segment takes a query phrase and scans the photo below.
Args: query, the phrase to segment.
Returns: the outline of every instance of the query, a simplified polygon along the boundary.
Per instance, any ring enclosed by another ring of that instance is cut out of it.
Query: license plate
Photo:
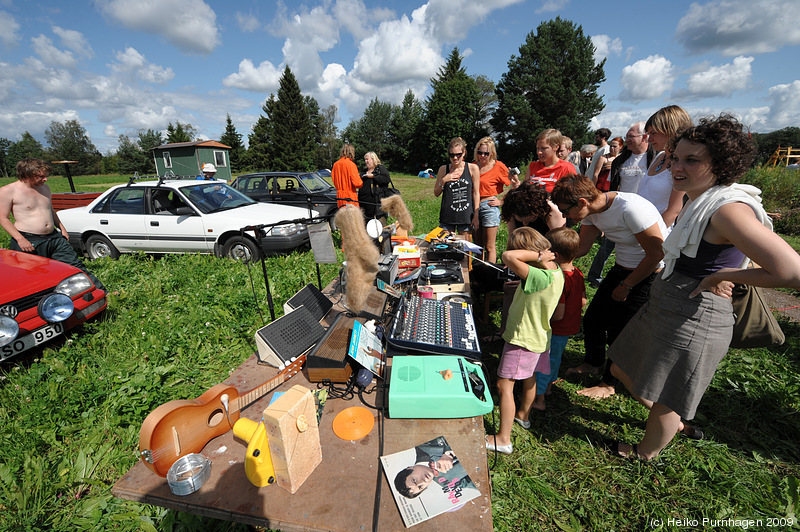
[[[17,355],[34,347],[50,340],[64,333],[64,326],[61,322],[49,325],[40,328],[25,336],[18,338],[13,342],[0,348],[0,360]]]

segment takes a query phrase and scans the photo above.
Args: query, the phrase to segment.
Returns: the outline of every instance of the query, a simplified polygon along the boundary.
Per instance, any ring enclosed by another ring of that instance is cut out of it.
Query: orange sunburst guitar
[[[229,431],[238,419],[240,410],[281,384],[300,371],[307,356],[303,355],[280,371],[273,379],[241,396],[235,387],[224,384],[218,384],[193,400],[174,400],[159,406],[146,417],[140,430],[139,447],[139,455],[145,465],[160,476],[165,477],[170,467],[181,457],[194,453],[199,453],[210,440]]]

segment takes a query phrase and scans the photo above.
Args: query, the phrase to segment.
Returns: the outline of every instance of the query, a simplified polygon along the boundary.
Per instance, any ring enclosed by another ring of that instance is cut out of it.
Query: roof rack
[[[144,180],[158,180],[157,186],[163,184],[165,180],[198,180],[198,175],[185,175],[177,176],[170,170],[164,176],[154,175],[139,176],[138,172],[135,172],[133,176],[129,180],[126,186],[132,185],[135,181]]]

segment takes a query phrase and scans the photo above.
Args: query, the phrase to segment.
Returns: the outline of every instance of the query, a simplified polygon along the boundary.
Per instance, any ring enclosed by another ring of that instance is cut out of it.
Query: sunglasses
[[[577,203],[572,203],[567,207],[563,209],[559,207],[558,209],[565,218],[569,217],[568,213],[573,207],[577,206]]]
[[[465,154],[462,152],[460,153],[449,153],[449,157],[452,158],[459,158],[463,156]]]
[[[482,151],[478,150],[477,153],[480,156],[489,156],[490,154],[490,152],[488,151]]]

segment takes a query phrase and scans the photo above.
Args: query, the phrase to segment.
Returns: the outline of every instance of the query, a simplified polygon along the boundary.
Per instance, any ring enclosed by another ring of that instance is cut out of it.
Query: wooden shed
[[[157,174],[163,176],[170,172],[176,176],[183,176],[200,175],[202,166],[207,163],[213,164],[217,168],[216,178],[230,181],[232,177],[229,158],[230,147],[213,140],[166,144],[152,148]]]

